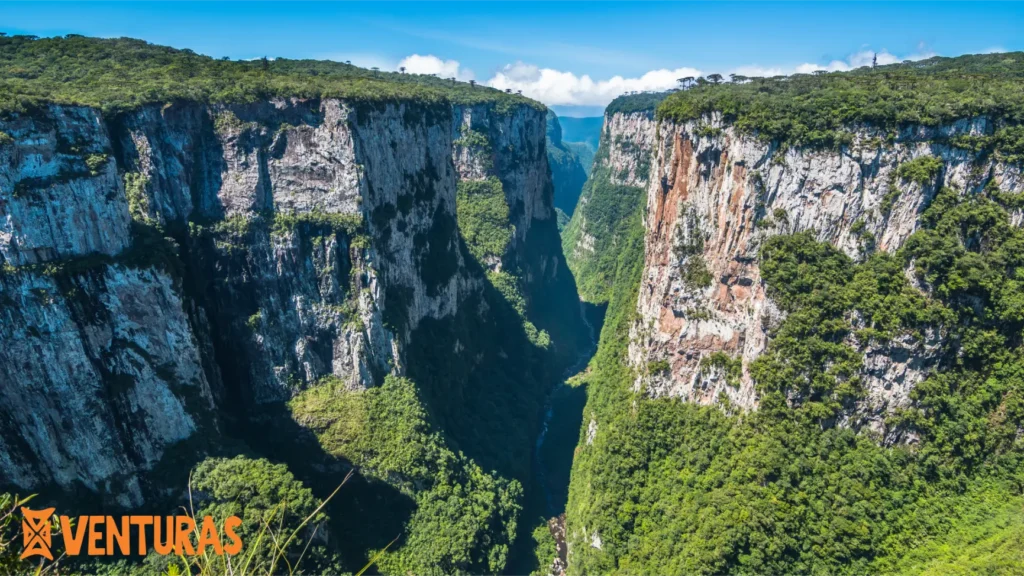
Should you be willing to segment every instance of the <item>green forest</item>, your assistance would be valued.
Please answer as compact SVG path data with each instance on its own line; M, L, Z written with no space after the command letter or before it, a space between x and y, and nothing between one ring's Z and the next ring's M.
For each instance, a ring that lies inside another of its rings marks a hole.
M495 89L433 76L366 69L344 63L322 60L296 60L268 57L250 61L217 60L186 49L180 50L129 38L103 39L68 34L64 37L0 36L0 112L23 111L47 102L93 106L107 113L115 113L148 104L165 104L181 100L209 103L243 103L269 97L340 97L357 101L384 101L407 100L460 104L496 103L500 107L523 104L540 107L534 100Z
M868 245L857 260L818 240L813 231L769 237L759 249L758 262L768 295L784 310L784 320L771 328L768 349L749 366L760 403L756 411L738 411L721 395L716 406L701 406L669 398L650 399L633 388L636 376L626 359L644 259L643 191L615 184L597 165L576 217L567 225L563 248L577 276L582 299L609 304L597 354L580 379L588 394L571 480L567 530L575 546L569 568L570 574L1016 574L1024 562L1024 447L1020 435L1024 412L1024 230L1010 222L1021 200L991 184L976 193L941 187L920 216L921 227L895 253L876 252ZM664 119L688 122L712 111L722 112L726 122L781 146L843 146L851 125L864 124L893 132L910 123L933 125L976 114L996 119L994 135L978 138L978 156L1017 162L1018 146L1004 136L1018 130L1024 61L1017 53L935 60L833 74L701 84L674 93L619 98L609 113L653 113ZM931 334L943 334L934 372L911 391L911 404L883 417L881 431L861 418L837 425L867 393L859 375L866 348L903 337L919 343ZM924 156L898 166L900 182L931 183L943 165L935 156ZM573 257L585 218L586 232L596 236L594 254ZM608 155L606 139L597 157Z
M987 117L1005 124L985 142L988 147L1014 161L1019 160L1024 152L1024 132L1014 126L1024 123L1024 53L1000 53L949 58L936 58L877 67L864 67L848 72L820 72L765 78L734 77L734 81L709 81L702 78L694 85L667 95L646 95L621 99L608 109L623 112L657 108L657 117L682 122L695 120L708 113L720 112L725 120L739 129L782 144L837 147L851 142L850 126L867 125L892 134L908 124L933 126L964 118ZM965 148L971 145L968 141L960 141Z
M727 416L728 407L702 407L668 399L637 401L630 389L633 380L623 360L638 286L643 234L637 229L619 254L615 286L599 350L586 381L590 397L583 421L596 416L604 432L576 457L568 516L577 529L599 530L604 546L575 554L572 573L810 573L833 574L890 573L988 573L1024 563L1019 541L1024 535L1024 479L1018 430L1024 418L1024 356L1022 352L1021 229L1012 226L997 193L967 198L945 189L923 216L925 226L897 254L875 254L859 264L808 234L774 237L761 249L760 260L770 291L790 314L774 333L769 349L751 366L761 401L759 410L741 417ZM940 371L913 390L914 405L889 417L887 428L919 437L915 444L886 447L868 432L830 424L862 391L855 375L861 355L846 340L852 334L862 343L903 334L920 336L927 328L951 332ZM911 288L901 271L908 261L935 290L930 298ZM863 328L850 325L851 310L867 319Z

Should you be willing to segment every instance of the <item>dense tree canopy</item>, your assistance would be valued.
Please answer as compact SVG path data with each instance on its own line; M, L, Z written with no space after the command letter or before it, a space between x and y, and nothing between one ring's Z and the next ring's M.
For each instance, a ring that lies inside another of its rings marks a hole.
M371 70L333 61L270 59L246 61L217 60L191 51L159 46L130 38L105 39L69 36L39 39L29 36L0 37L0 112L18 110L43 102L88 105L115 112L147 104L186 100L209 102L247 102L268 97L326 97L333 96L372 101L404 99L465 104L484 103L541 105L522 96L433 76Z
M945 58L937 57L921 61L842 72L807 74L754 79L740 83L707 83L669 94L657 107L657 116L678 121L695 120L705 114L718 112L741 129L789 144L827 146L841 145L849 141L848 127L858 124L867 124L891 130L910 124L933 126L963 118L986 116L1014 125L1024 122L1024 53L1003 53ZM655 94L618 105L624 110L637 106L648 106Z
M314 431L323 449L360 467L363 474L393 484L414 499L416 508L405 524L402 541L380 558L379 564L386 573L493 573L503 570L515 534L522 490L521 485L484 472L477 464L460 453L453 452L433 424L412 382L389 375L384 385L361 392L346 390L341 383L329 380L305 391L289 403L293 416L298 422Z
M1021 425L1024 421L1024 357L1021 350L1024 316L1020 290L1024 232L1011 224L1008 210L1018 198L991 187L979 196L943 189L922 216L922 227L897 254L869 254L859 263L808 233L771 237L758 256L768 291L787 313L767 349L750 367L761 401L758 411L732 416L728 407L702 407L670 399L648 400L631 392L634 378L624 360L634 313L643 242L625 242L617 260L619 269L599 352L586 379L591 394L583 419L598 422L600 433L576 456L569 509L570 534L587 530L586 543L600 541L601 547L578 545L569 569L575 573L725 574L1012 573L1024 559L1016 543L1024 532ZM859 375L864 347L900 336L920 341L931 330L946 334L936 371L910 393L913 404L884 418L889 438L913 439L888 446L850 411L865 393ZM904 272L910 265L928 292L912 287ZM853 416L845 426L835 425L842 414Z
M661 118L682 122L698 119L707 114L721 113L724 120L742 130L785 145L840 146L851 142L850 128L857 125L870 125L893 133L905 125L935 126L964 118L985 116L998 121L988 134L957 137L951 143L965 149L994 151L1015 162L1024 157L1024 52L942 58L938 57L916 62L861 68L851 71L757 78L735 77L732 82L687 82L684 89L665 92L624 95L613 100L606 109L606 114L650 112Z

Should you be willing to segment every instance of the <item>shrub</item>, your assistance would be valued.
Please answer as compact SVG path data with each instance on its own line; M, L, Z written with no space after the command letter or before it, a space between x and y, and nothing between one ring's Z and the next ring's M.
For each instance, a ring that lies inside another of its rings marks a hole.
M923 186L928 184L939 172L942 168L943 164L941 159L933 156L922 156L900 165L897 171L897 175L902 179L917 183Z
M454 145L470 148L490 149L490 141L485 133L469 128L463 128L460 138L454 141Z
M513 228L509 221L510 213L501 182L495 176L482 180L460 180L457 185L457 197L456 202L458 227L472 255L482 262L491 259L500 259L505 255L512 238Z
M671 367L667 360L663 359L647 363L647 373L650 375L659 375L667 373L670 371Z
M706 262L701 254L696 254L688 257L684 262L681 269L681 279L684 286L691 290L696 290L708 288L713 284L714 278L707 266Z
M717 351L701 359L700 366L702 371L709 369L720 369L725 377L726 384L734 388L739 387L742 376L742 369L743 365L742 358L734 358L722 351Z
M148 182L148 178L140 172L126 172L123 177L125 191L130 214L133 219L146 223L150 222L149 209L149 198L146 192Z
M90 154L84 159L88 170L91 175L95 176L99 174L100 170L108 161L108 156L105 154Z
M242 521L236 532L244 544L240 557L233 559L234 566L248 566L247 574L270 574L323 570L333 566L337 559L327 549L326 523L330 520L323 511L324 503L314 497L311 491L295 478L285 465L243 456L230 458L209 458L200 463L193 472L190 486L192 498L197 507L192 515L197 518L209 515L220 525L228 516L238 516ZM202 573L213 574L224 561L223 557L208 554L195 557L189 562Z
M886 216L890 215L895 202L899 199L901 192L894 183L889 183L886 193L881 200L879 208L882 215Z

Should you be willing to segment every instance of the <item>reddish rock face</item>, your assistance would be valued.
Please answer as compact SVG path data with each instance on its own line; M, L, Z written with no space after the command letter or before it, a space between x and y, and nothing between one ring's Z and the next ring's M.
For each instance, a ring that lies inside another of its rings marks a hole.
M991 163L978 172L972 156L940 142L953 135L982 132L988 120L977 119L940 127L905 129L891 145L869 128L857 130L853 145L841 150L782 149L736 130L714 115L690 123L654 122L645 114L616 114L606 120L610 141L630 143L612 146L607 162L626 178L647 189L645 265L638 297L639 318L631 331L629 359L638 374L635 388L653 396L676 396L706 405L723 396L744 409L756 408L758 401L748 366L768 345L768 328L782 321L782 313L766 295L757 260L759 247L769 236L813 230L820 241L828 241L852 257L860 257L861 235L850 231L856 221L875 237L878 250L894 251L918 228L918 215L941 185L966 190L979 186L979 173L991 173L1004 191L1024 191L1020 166ZM918 383L928 372L927 362L907 362L879 350L865 350L868 397L861 408L873 418L907 402L911 385L887 386L887 380ZM880 208L901 163L925 155L940 157L944 164L939 181L924 185L900 180L899 195L886 215ZM743 375L737 387L727 385L722 370L702 368L700 360L718 351L743 360ZM708 286L688 285L686 272L702 262L712 280ZM670 369L648 374L648 364L667 362ZM700 125L718 129L715 136L698 136ZM637 180L642 165L649 165L648 178ZM1019 212L1013 219L1018 225L1024 218Z

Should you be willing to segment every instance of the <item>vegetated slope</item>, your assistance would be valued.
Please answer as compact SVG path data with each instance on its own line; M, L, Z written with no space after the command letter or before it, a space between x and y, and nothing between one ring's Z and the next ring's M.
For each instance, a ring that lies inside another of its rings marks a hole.
M589 176L593 163L594 156L598 147L591 147L588 143L578 142L567 142L563 141L563 144L578 157L586 175Z
M359 474L330 501L321 531L303 567L356 571L398 535L379 562L384 572L501 572L514 539L545 395L586 340L571 277L560 254L546 162L544 108L526 99L423 77L375 74L335 63L274 61L263 64L223 62L134 40L0 38L7 55L0 119L0 209L3 213L0 340L3 371L0 458L4 490L41 492L38 503L62 501L67 511L164 510L176 506L192 467L200 465L204 493L245 495L237 504L257 518L279 505L308 509L307 487L319 504L354 467ZM278 485L261 456L285 463L294 476ZM206 457L253 456L226 466ZM150 565L120 566L150 573Z
M567 216L571 216L576 206L582 188L587 178L587 174L579 156L574 149L563 143L559 119L550 109L547 114L547 148L548 160L551 171L554 188L554 207Z
M644 190L650 170L650 162L633 154L622 154L651 146L649 142L635 141L633 135L647 136L647 131L636 129L631 123L650 124L653 117L653 107L629 119L630 127L616 125L623 117L619 115L608 114L606 130L601 134L601 143L595 156L592 169L572 218L563 231L563 251L576 279L581 300L595 304L606 304L610 299L618 272L618 258L631 227L637 224L633 216L641 214L645 201ZM612 101L611 106L617 106L622 98Z
M582 199L564 246L581 288L610 302L599 349L585 378L588 394L567 508L570 573L929 573L949 571L1010 574L1019 572L1022 493L1024 406L1021 230L1024 182L1012 139L1020 120L1010 94L1020 90L1021 54L935 60L850 73L701 87L670 95L654 113L646 96L610 110L598 165L610 167L605 192L605 205L618 208L624 185L647 197L625 230L592 225ZM744 115L764 98L777 108L774 118L795 131L768 132ZM818 126L835 134L811 139L798 126L840 111L845 121ZM920 93L896 93L885 88L901 74L927 87ZM963 80L955 70L974 71L968 81L987 87L981 99L957 90ZM857 108L865 102L893 112L889 121ZM600 243L614 248L615 262L600 261ZM851 84L863 98L827 92ZM804 109L802 101L842 104Z

